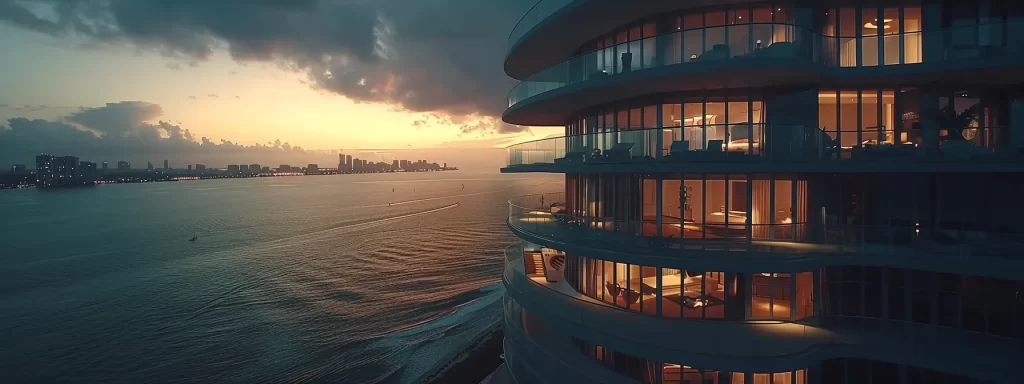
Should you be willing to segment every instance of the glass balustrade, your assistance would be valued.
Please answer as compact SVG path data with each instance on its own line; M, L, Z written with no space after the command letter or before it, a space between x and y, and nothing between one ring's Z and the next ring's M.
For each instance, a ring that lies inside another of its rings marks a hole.
M817 32L795 25L771 23L752 23L682 30L611 46L579 55L544 69L516 85L508 94L508 107L513 106L528 98L576 83L622 75L641 70L667 66L765 58L787 58L824 67L872 67L941 62L1020 58L1024 51L1024 41L1003 38L1009 31L1024 30L1024 21L1008 21L948 28L931 31L917 31L877 36L845 37L824 36ZM925 47L935 47L934 51Z
M569 212L566 208L564 192L520 197L509 201L509 225L520 231L544 238L567 240L596 247L610 246L652 248L671 250L751 251L781 253L804 253L865 254L915 257L933 255L964 257L976 256L1006 258L1020 258L1019 250L1024 246L1024 235L952 229L876 225L812 224L791 221L779 224L750 224L746 219L738 219L734 222L672 223L641 219L627 220L618 218L589 216L581 212ZM658 224L665 226L677 226L684 235L677 238L666 234L675 232L663 231L659 237L657 229ZM694 238L685 235L686 231L703 233L702 237ZM749 216L731 212L736 217Z
M881 130L875 133L860 132L861 144L856 144L857 133L825 131L812 126L773 124L719 124L713 125L670 127L630 130L619 130L548 138L512 145L507 148L508 166L551 164L569 165L576 164L605 164L639 162L684 162L780 160L853 160L874 161L909 160L923 157L926 151L917 144L909 142L895 143L897 131ZM974 126L960 129L939 128L939 159L931 156L930 160L999 160L1003 154L1008 154L1008 127L981 127Z
M528 32L543 21L559 10L572 3L580 0L539 0L520 20L513 29L508 38L508 46L510 49Z

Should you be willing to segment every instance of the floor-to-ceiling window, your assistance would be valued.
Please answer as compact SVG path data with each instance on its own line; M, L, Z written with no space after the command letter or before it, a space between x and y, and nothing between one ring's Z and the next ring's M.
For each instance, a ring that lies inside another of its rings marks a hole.
M919 63L923 60L921 30L922 22L920 1L908 0L900 4L885 5L880 7L875 3L868 3L858 6L848 6L824 9L822 17L822 32L824 36L823 53L826 57L826 61L844 67L891 65Z
M740 175L686 174L681 176L682 180L664 178L661 190L662 212L662 235L668 237L695 239L751 238L760 239L799 239L803 237L806 212L806 181L794 180L790 176L778 175Z
M823 273L823 315L826 322L835 324L876 328L880 320L919 323L923 325L937 325L1016 338L1024 338L1024 298L1019 293L1024 287L1024 282L978 276L893 268L847 266L826 268ZM800 311L800 295L798 291L796 309Z
M819 91L818 102L818 117L820 127L835 141L833 147L840 152L840 156L846 157L852 149L872 145L898 143L895 130L897 117L896 102L896 90L890 89L824 89Z
M580 293L613 306L639 313L670 318L739 320L755 319L797 320L813 316L814 272L778 272L753 274L690 270L639 265L596 259L568 253L566 259L567 282Z

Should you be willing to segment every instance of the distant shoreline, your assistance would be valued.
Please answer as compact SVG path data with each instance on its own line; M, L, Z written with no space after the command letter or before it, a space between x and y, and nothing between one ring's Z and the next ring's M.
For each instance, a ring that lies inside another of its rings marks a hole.
M92 184L80 184L43 188L56 190L67 189L73 189L110 184L127 184L167 182L212 180L223 179L242 179L272 177L325 176L334 175L378 174L395 173L426 173L460 171L458 168L445 168L447 169L408 171L347 172L327 171L314 173L296 172L291 172L240 174L225 174L221 171L217 174L196 173L196 171L183 171L172 173L165 173L153 174L149 171L142 170L128 173L118 174L116 179L108 180L99 180ZM34 184L28 184L23 181L17 184L13 183L8 184L3 182L2 178L14 176L13 175L0 175L0 190L11 189L39 188ZM31 174L21 176L26 177Z

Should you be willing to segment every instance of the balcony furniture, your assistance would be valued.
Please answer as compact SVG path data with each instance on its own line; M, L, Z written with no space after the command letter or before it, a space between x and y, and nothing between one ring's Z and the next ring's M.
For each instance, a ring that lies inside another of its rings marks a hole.
M622 288L616 283L610 282L606 282L605 285L607 292L613 297L617 297L620 295Z
M630 288L625 288L621 291L622 293L624 302L628 305L630 305L638 303L642 295L637 291Z
M621 72L628 72L632 70L632 53L628 52L624 52L621 56Z
M630 151L634 145L634 143L618 143L613 145L611 149L609 149L605 152L604 159L616 161L628 160L632 157Z
M563 158L558 159L554 159L554 163L558 164L563 163L574 163L581 162L585 161L585 157L590 153L590 149L584 146L578 149L567 152Z
M798 45L792 42L776 42L766 47L757 49L745 56L748 57L772 57L776 58L781 57L798 57Z
M724 140L709 140L708 143L708 147L707 152L714 153L721 153L723 152Z
M713 46L711 50L706 52L699 56L696 60L701 61L724 60L730 58L730 49L728 45L724 44L717 44Z

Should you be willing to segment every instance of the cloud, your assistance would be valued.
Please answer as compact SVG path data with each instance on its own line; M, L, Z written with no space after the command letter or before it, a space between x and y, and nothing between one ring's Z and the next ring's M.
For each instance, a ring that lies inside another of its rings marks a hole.
M209 98L213 98L216 99L220 97L216 94L209 94L207 95Z
M198 99L194 96L188 96L189 99L195 100Z
M225 47L235 60L273 63L280 67L303 73L313 87L347 96L356 101L392 104L403 110L423 112L433 111L453 115L498 117L505 106L504 97L514 82L501 72L508 32L535 1L531 0L482 1L478 0L346 0L305 0L285 1L259 0L235 2L200 0L29 0L53 11L44 16L35 14L26 3L0 0L0 22L58 37L76 37L95 44L126 45L156 51L168 57L197 63L207 60L218 47Z
M8 104L0 104L0 108L5 108L9 106Z
M178 63L169 63L165 65L166 68L174 70L180 70L181 68L180 64Z
M77 155L84 160L105 161L127 160L135 162L169 159L179 164L190 163L205 163L215 167L232 163L266 162L303 164L313 161L336 161L335 151L309 151L279 140L272 143L247 145L226 140L216 141L206 137L196 137L191 131L169 121L148 122L161 117L162 109L159 105L136 101L125 101L94 108L87 108L64 117L64 121L18 118L8 119L6 128L0 124L0 164L22 164L31 162L35 154L44 153Z
M241 99L241 97L236 95L235 98L237 99Z

